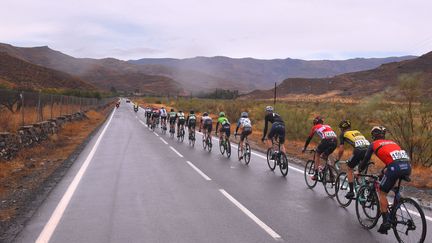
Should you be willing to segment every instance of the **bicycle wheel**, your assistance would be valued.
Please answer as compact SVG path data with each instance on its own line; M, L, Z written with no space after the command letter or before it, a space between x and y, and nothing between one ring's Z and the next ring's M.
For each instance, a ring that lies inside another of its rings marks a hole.
M185 131L183 130L181 130L180 137L180 142L183 142L184 141L184 137Z
M225 147L223 143L223 140L220 140L219 142L219 146L221 154L224 155L225 151Z
M378 196L373 186L375 185L365 185L361 186L358 192L356 200L356 214L359 222L364 228L369 229L373 228L377 223L381 214L380 209Z
M274 152L272 148L269 148L267 151L267 162L269 167L271 171L275 171L274 170L276 166L276 160L271 158Z
M203 149L206 150L207 148L207 140L205 139L202 140Z
M212 148L212 141L210 137L208 137L207 140L207 148L208 152L211 152Z
M245 146L244 159L245 163L247 166L250 162L251 154L251 149L249 144L247 142Z
M237 150L238 154L238 160L241 161L240 157L243 155L241 150L241 146L239 143L238 148L238 152Z
M337 173L336 169L332 166L331 165L327 165L324 170L324 174L323 181L324 188L329 197L332 198L336 196L336 183Z
M304 176L305 180L307 186L311 189L315 187L318 181L319 180L312 180L312 176L315 174L314 165L315 162L312 160L308 160L305 166L304 172Z
M399 202L395 208L391 212L391 218L393 222L393 231L398 242L424 242L426 236L427 228L426 219L423 211L420 206L417 202L410 198L400 198Z
M288 165L288 160L285 154L286 153L280 152L279 157L278 155L279 159L278 157L280 163L279 164L280 171L283 176L285 177L287 175L289 166Z
M229 159L231 155L231 147L230 142L228 139L226 142L226 154Z
M336 180L336 198L340 206L345 208L346 207L350 205L352 201L352 199L347 199L345 196L346 194L349 190L349 185L347 175L345 172L340 172Z

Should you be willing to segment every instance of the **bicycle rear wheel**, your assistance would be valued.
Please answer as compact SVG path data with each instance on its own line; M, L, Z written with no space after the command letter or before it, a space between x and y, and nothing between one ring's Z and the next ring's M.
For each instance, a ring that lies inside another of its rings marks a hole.
M345 208L346 207L350 205L352 201L352 199L347 199L345 196L346 194L349 190L349 184L347 176L348 175L344 172L340 172L336 180L336 198L340 206Z
M336 183L337 173L336 169L332 166L331 165L327 165L324 171L323 183L324 187L325 190L329 197L332 198L336 196Z
M356 200L356 214L359 222L364 228L369 229L374 228L377 223L381 214L380 209L379 201L377 193L373 187L375 185L365 185L361 186L358 192Z
M212 142L210 137L208 137L207 140L207 148L208 152L211 152L212 148Z
M410 198L400 198L399 202L395 208L391 211L391 218L394 222L393 227L393 231L398 242L424 242L426 236L427 228L426 219L423 211L420 206L417 202Z
M275 171L274 170L276 166L276 161L274 157L273 158L272 160L272 154L273 156L274 152L272 148L269 148L267 151L267 163L271 171Z
M237 155L238 153L238 160L241 161L240 157L243 156L242 149L241 151L241 146L239 143L238 148L237 153L238 151Z
M249 144L247 142L245 146L244 159L245 163L247 166L250 162L251 154L251 149Z
M223 143L223 140L220 140L219 142L219 146L221 154L224 155L225 151L225 147Z
M231 155L231 147L230 142L227 138L226 145L226 154L229 159Z
M311 189L315 187L318 181L319 180L312 180L312 175L313 177L315 173L314 164L315 162L312 160L308 160L305 166L304 172L304 176L305 180L307 186Z
M279 157L280 162L279 165L280 170L281 174L285 177L287 175L289 166L288 165L288 160L285 154L286 153L280 152Z

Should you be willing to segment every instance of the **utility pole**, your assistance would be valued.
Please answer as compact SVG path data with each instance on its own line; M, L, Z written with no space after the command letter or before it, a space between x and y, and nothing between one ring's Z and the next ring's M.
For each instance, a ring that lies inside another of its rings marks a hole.
M274 92L274 108L276 104L276 97L277 93L276 92L277 88L277 84L275 81Z

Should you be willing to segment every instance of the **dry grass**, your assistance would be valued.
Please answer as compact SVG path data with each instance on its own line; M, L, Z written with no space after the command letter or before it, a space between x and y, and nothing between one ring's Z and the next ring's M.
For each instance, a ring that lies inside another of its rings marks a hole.
M87 115L90 119L65 124L64 128L56 135L50 136L48 140L32 148L25 148L11 161L0 163L0 201L7 199L20 190L31 190L36 188L58 168L76 149L95 128L103 122L105 116L105 112L88 111ZM7 220L14 216L15 208L19 207L22 202L16 202L15 205L11 205L6 208L1 207L0 214L0 221Z

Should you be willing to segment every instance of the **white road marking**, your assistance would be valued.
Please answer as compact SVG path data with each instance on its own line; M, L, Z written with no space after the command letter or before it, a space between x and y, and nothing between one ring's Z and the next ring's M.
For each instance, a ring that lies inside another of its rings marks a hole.
M158 138L159 136L156 132L153 132Z
M236 206L244 213L250 218L264 230L272 237L276 240L282 240L282 237L273 230L257 217L250 211L239 202L233 197L223 189L219 189L220 192Z
M181 154L175 149L171 146L169 146L171 150L175 152L178 156L183 158L184 156Z
M110 124L114 114L116 110L114 110L111 115L107 123L98 138L90 152L76 175L64 194L59 203L52 214L49 220L43 229L36 241L36 243L47 243L50 239L62 217L71 199L90 163L95 154L96 151L107 129Z
M209 181L212 179L209 177L198 168L191 162L189 161L186 162L197 172L206 180Z
M417 216L420 217L420 214L411 210L407 209L406 209L408 212ZM430 217L425 214L425 219L429 221L432 221L432 217Z
M167 143L163 138L160 137L160 140L167 145L168 145L168 141Z

